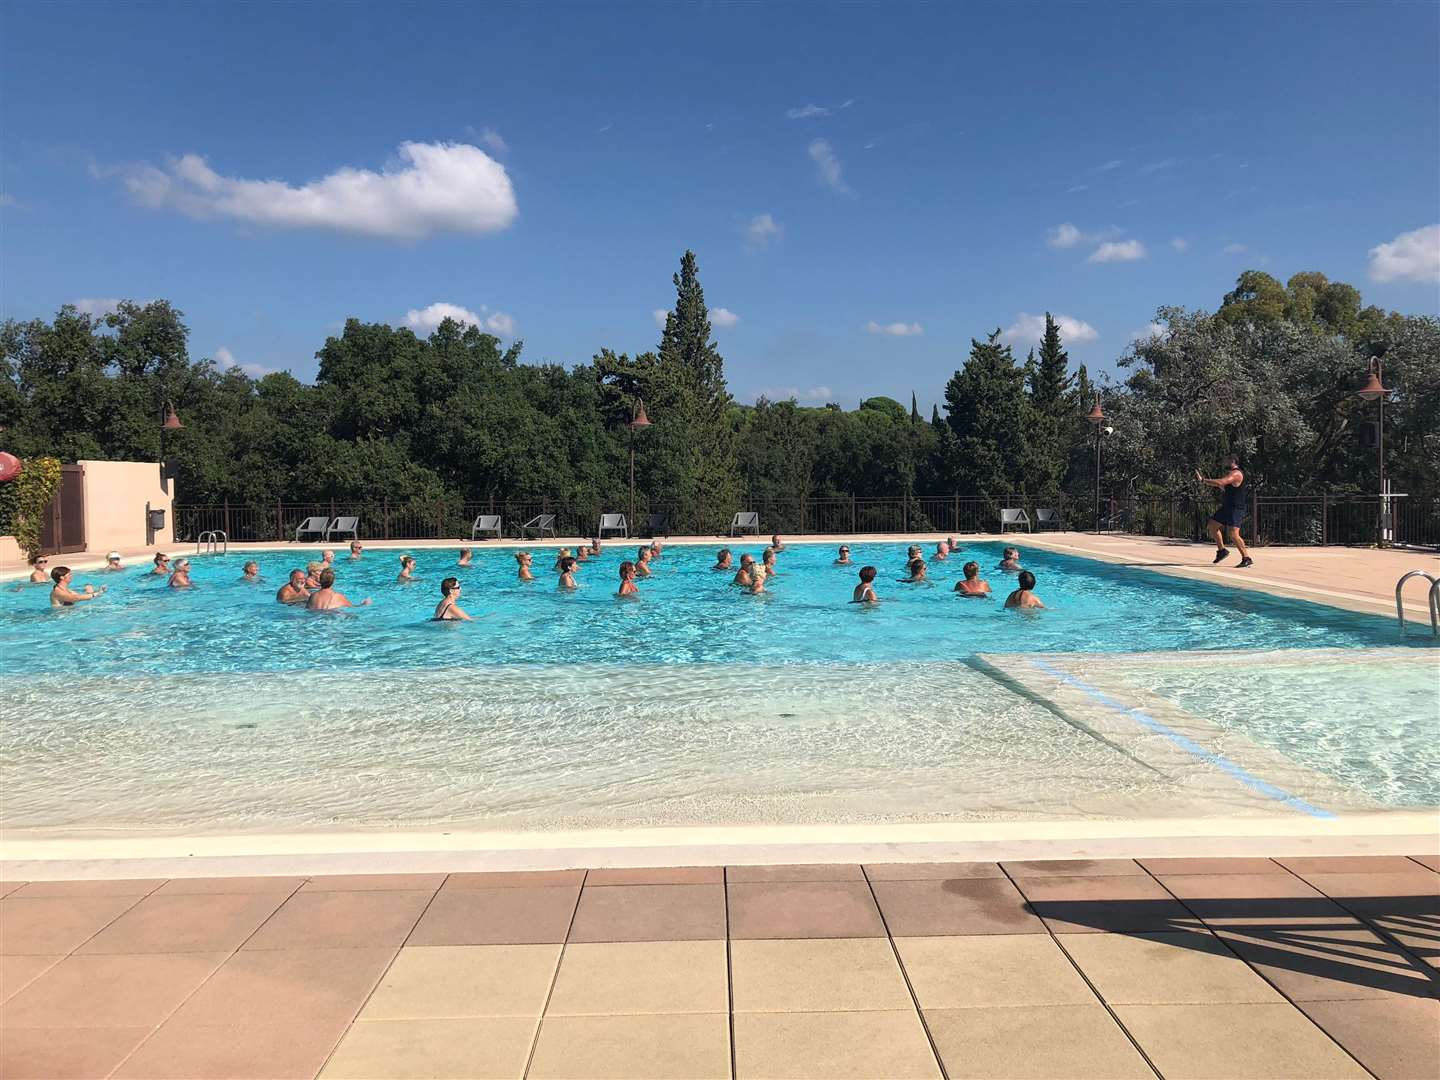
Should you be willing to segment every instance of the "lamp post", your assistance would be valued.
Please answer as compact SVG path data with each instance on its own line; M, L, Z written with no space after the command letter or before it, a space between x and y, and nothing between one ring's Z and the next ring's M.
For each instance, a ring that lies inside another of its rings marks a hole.
M174 408L173 403L167 400L164 405L160 430L160 467L162 487L171 479L168 463L165 456L166 434L169 431L183 430L184 426Z
M1095 531L1097 535L1101 532L1101 496L1100 492L1101 476L1101 436L1106 417L1103 411L1100 398L1097 394L1094 406L1087 415L1087 419L1095 429L1096 441L1095 488L1095 502L1096 518Z
M1378 402L1377 423L1377 444L1379 488L1378 492L1377 547L1384 547L1387 518L1388 501L1386 489L1383 432L1383 412L1385 400L1393 391L1383 385L1381 363L1378 357L1370 361L1366 384L1355 393L1364 400Z
M632 419L626 424L629 431L629 514L627 522L631 529L635 528L635 457L634 444L635 434L648 428L652 423L646 414L642 399L636 398L632 413Z

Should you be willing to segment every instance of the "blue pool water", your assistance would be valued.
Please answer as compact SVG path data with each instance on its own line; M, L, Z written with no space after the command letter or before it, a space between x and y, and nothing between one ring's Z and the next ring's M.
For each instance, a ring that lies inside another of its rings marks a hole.
M192 591L173 590L141 570L77 575L76 581L110 585L103 599L54 611L45 586L11 585L0 591L0 651L6 672L107 674L375 670L528 664L622 664L878 662L952 659L978 653L1045 652L1141 652L1220 649L1391 646L1402 643L1393 620L1180 579L1034 549L1023 552L1023 564L1037 575L1046 611L1027 613L1002 610L1015 576L995 570L1002 546L978 542L931 568L929 584L902 584L905 544L854 544L855 567L835 567L829 546L797 544L782 553L768 596L750 596L729 583L732 575L713 571L715 548L667 548L635 601L615 598L618 565L635 550L616 543L577 572L582 588L569 594L555 588L554 547L534 547L536 582L520 583L511 551L480 548L471 567L457 568L455 550L417 550L417 582L397 584L398 552L372 550L356 563L337 552L338 587L355 601L371 597L373 606L352 612L314 613L277 604L273 596L289 570L316 556L313 550L258 552L264 584L239 581L245 555L195 557ZM477 621L464 624L430 622L442 577L454 574L464 583L461 604ZM965 599L952 592L963 563L973 557L994 589L994 600ZM881 605L848 604L859 564L876 564ZM747 549L758 555L763 545L735 544L735 557Z

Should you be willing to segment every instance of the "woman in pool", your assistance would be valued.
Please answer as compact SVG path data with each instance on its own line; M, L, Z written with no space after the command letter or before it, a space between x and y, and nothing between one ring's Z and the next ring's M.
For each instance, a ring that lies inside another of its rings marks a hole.
M471 565L472 561L472 549L469 547L461 547L457 565L463 567L467 567Z
M334 562L334 551L327 549L322 551L321 561L324 566L329 567L333 566Z
M93 585L86 584L83 591L76 591L70 585L73 575L69 567L56 566L49 572L53 583L50 601L52 607L71 606L75 603L94 599L106 591L103 586L97 590Z
M750 584L746 591L749 595L766 594L766 581L769 574L766 567L763 563L753 567L750 577Z
M50 575L46 568L48 565L48 559L42 556L36 559L33 564L33 568L29 578L29 583L42 583L50 580Z
M306 602L307 610L332 610L356 606L345 595L334 589L335 571L331 568L325 568L319 574L319 588L310 594ZM372 602L368 597L357 606L369 606Z
M649 563L651 559L651 552L649 546L642 546L638 549L635 564L635 568L637 577L649 577L651 574Z
M589 557L598 557L601 553L601 541L599 536L592 538L588 552Z
M322 564L318 562L312 561L307 563L305 584L306 588L312 592L320 588L319 579L319 575L324 568Z
M349 558L352 560L358 560L362 557L363 545L357 539L351 541L349 545Z
M1033 592L1036 585L1036 577L1029 571L1021 570L1018 576L1017 583L1019 587L1008 596L1004 604L1004 608L1027 609L1033 608L1038 609L1046 607Z
M948 553L955 554L960 551L960 547L954 537L947 537L946 544Z
M855 587L852 597L852 603L878 603L879 599L873 587L873 583L878 573L876 566L867 565L861 568L859 575L860 583Z
M562 590L575 590L577 586L574 576L574 572L576 564L574 557L566 556L560 560L559 567L560 571L558 587Z
M722 548L717 554L717 561L711 570L720 571L728 571L733 569L732 562L732 553L730 549L726 548Z
M570 551L566 546L559 549L554 566L554 570L558 572L562 570L562 564L568 559L573 558Z
M850 557L850 548L846 545L839 546L837 558L834 561L833 565L842 566L852 565L852 561Z
M733 579L732 584L748 588L751 583L751 571L755 564L754 557L748 553L742 553L740 561L740 565Z
M169 588L187 588L194 587L189 575L190 564L188 559L182 558L176 561L168 582Z
M249 560L243 565L242 572L242 581L253 583L260 582L258 563L253 560Z
M657 561L661 558L662 546L658 540L652 540L650 547L650 561Z
M925 561L922 557L917 556L911 559L907 568L910 576L906 579L901 579L902 583L922 583L926 581L926 573L927 569Z
M1017 572L1022 569L1019 560L1020 553L1017 548L1011 547L1006 547L1003 552L1003 557L997 568L1003 571L1012 572Z
M471 617L459 607L457 602L461 592L461 586L457 578L452 576L443 580L440 587L442 598L437 606L433 619L437 621L470 621Z
M588 547L582 543L575 551L574 555L577 565L583 565L589 557Z
M400 557L401 570L397 578L397 582L404 583L408 583L414 581L413 572L416 562L413 556L407 554Z
M635 583L636 572L634 565L631 561L627 560L620 564L619 575L621 584L617 593L618 597L639 596L639 590Z
M762 564L767 576L773 576L778 573L776 566L776 559L777 549L772 547L766 549L762 554Z
M934 562L947 561L949 549L945 541L941 541L937 543L936 550L931 559Z
M163 553L156 552L153 561L154 565L150 573L155 576L168 576L170 573L169 560L169 556Z
M966 563L963 568L964 578L956 583L954 591L964 596L973 597L984 597L989 595L991 590L990 585L979 577L979 564L973 560Z
M125 569L122 564L120 552L116 551L112 551L107 554L106 566L103 569L107 572L119 572Z
M519 551L514 554L518 565L518 579L527 582L535 580L532 571L532 559L529 551Z

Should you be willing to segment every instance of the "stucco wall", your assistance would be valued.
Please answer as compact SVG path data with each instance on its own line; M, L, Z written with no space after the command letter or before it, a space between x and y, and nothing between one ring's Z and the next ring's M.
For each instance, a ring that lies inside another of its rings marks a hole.
M155 539L155 544L164 547L172 542L172 495L162 490L158 462L79 461L85 470L84 486L86 545L88 550L104 552L109 549L132 549L146 547L145 510L147 500L152 508L166 509L166 527Z

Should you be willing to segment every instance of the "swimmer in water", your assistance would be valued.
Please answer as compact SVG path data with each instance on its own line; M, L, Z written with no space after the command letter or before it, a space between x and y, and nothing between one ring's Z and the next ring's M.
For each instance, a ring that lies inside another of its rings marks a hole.
M925 561L922 557L917 556L911 560L907 568L910 575L907 579L900 579L905 583L923 583L926 579L926 573L927 569Z
M587 560L589 556L587 545L581 544L575 551L574 555L577 565L583 565Z
M717 554L717 561L711 570L722 571L728 571L733 569L732 562L732 553L730 549L726 548L722 548Z
M600 555L601 551L601 541L599 537L594 537L591 542L588 553L589 557L596 557Z
M748 553L742 553L740 562L740 566L733 579L732 584L747 587L751 584L751 570L755 563L754 557Z
M877 567L870 565L866 565L859 570L859 584L855 587L852 597L852 603L878 603L879 599L872 585L878 573Z
M189 588L193 586L189 573L190 564L188 559L180 558L176 562L168 583L170 588Z
M1003 552L1003 557L997 568L1003 571L1014 572L1018 571L1022 569L1019 561L1020 554L1017 548L1011 547L1006 547Z
M73 575L69 567L57 566L49 572L53 583L50 601L52 607L71 606L75 603L95 599L106 591L105 586L97 590L93 585L86 584L83 591L76 591L70 585Z
M1033 592L1036 585L1036 578L1030 571L1022 570L1018 576L1017 583L1019 587L1007 597L1004 607L1017 609L1044 608L1045 606Z
M461 547L457 565L463 567L469 567L472 563L472 549L469 547Z
M320 588L319 579L319 575L324 566L318 562L312 561L307 564L305 585L308 591L313 591Z
M839 546L837 558L834 561L833 565L842 566L852 565L852 561L850 557L850 548L846 545Z
M947 537L946 543L947 549L950 554L954 554L960 552L960 546L957 542L954 537Z
M570 550L563 547L559 549L554 567L555 571L560 571L565 560L572 558Z
M532 562L531 554L527 551L519 551L514 554L518 565L518 579L522 581L535 581L531 568Z
M780 535L777 533L772 535L770 549L776 552L785 550L785 546Z
M649 546L641 546L638 550L635 564L635 568L637 577L648 577L652 574L649 565L651 558L651 552Z
M658 561L661 557L662 547L658 540L652 540L650 547L650 561Z
M305 571L298 569L291 569L287 583L278 590L276 596L276 601L285 604L294 604L306 601L310 594L307 584Z
M778 573L776 566L776 549L772 548L767 548L762 554L762 564L767 576L773 576Z
M560 560L560 571L558 587L563 590L573 590L577 588L574 573L576 563L574 557L566 556Z
M329 567L333 566L334 562L334 550L326 549L322 551L321 561L324 566Z
M33 568L29 578L29 583L43 583L50 580L50 575L46 568L48 565L48 559L42 556L36 559L33 564Z
M947 560L949 550L948 546L943 540L937 543L936 551L932 556L931 561L938 562Z
M254 583L260 581L258 563L253 560L245 562L242 568L242 580L248 582Z
M107 556L106 566L103 569L107 572L115 572L122 571L124 568L121 563L121 554L117 551L111 551Z
M639 591L635 583L636 570L633 563L627 560L619 566L620 585L617 596L623 597L639 595Z
M308 610L331 610L356 606L343 594L334 589L335 571L329 567L320 572L319 579L320 588L309 595L306 604ZM368 606L372 601L368 598L357 606Z
M988 596L991 590L990 585L979 577L979 564L973 560L966 563L963 568L964 578L956 583L954 591L962 595L972 597L981 597Z
M769 573L765 564L752 567L750 585L746 591L751 595L757 595L766 593L766 583Z
M408 583L414 580L413 573L415 565L415 559L411 556L407 554L400 557L401 570L397 578L397 582L404 583Z
M440 587L442 598L435 611L434 621L448 621L457 620L470 621L471 617L459 607L457 602L461 591L461 585L456 577L448 577L442 581Z
M170 573L169 560L169 556L163 553L156 552L153 561L154 565L152 569L151 574L155 576L168 576Z
M358 560L362 557L363 549L363 545L357 539L351 541L349 545L349 559L354 560Z

